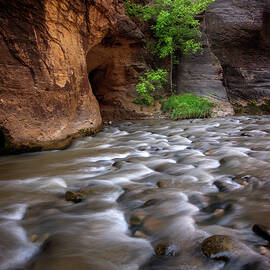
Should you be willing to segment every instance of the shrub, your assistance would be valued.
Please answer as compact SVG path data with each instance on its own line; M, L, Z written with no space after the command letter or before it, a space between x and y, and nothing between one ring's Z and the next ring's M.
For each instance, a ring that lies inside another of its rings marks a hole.
M155 91L162 88L162 87L167 81L167 71L166 71L162 69L158 69L158 70L150 72L146 72L144 75L139 77L139 82L136 87L136 91L137 91L141 98L135 99L133 102L137 104L141 104L152 105L154 104L154 99Z
M163 104L163 111L164 111L170 114L171 118L175 120L179 119L198 118L202 118L209 117L211 113L211 109L216 105L215 103L211 102L206 98L198 97L196 95L192 94L179 94L181 95L173 96L169 97Z

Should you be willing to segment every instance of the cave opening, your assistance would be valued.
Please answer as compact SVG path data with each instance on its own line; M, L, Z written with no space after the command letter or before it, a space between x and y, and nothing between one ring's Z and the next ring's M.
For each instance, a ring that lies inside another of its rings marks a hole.
M100 104L101 102L101 100L99 100L98 93L98 83L99 83L97 79L98 77L98 73L101 71L97 68L93 70L88 73L88 79L90 83L92 90L93 93L97 99Z
M2 128L0 126L0 154L7 146L7 142Z
M137 113L136 111L138 107L133 102L136 96L135 86L139 72L138 70L144 70L146 66L144 63L144 58L137 58L142 56L140 55L137 47L134 47L134 44L129 41L122 40L121 38L116 39L116 38L105 37L101 42L89 50L86 56L87 72L88 79L92 89L92 92L99 104L101 116L104 122L124 120L132 118Z
M107 106L111 105L107 99L113 93L110 93L112 88L111 77L110 67L112 62L112 55L109 48L104 47L101 43L90 50L87 55L86 58L88 77L89 82L91 86L93 94L96 98L99 104L101 114L102 118L106 121L108 117L106 114Z

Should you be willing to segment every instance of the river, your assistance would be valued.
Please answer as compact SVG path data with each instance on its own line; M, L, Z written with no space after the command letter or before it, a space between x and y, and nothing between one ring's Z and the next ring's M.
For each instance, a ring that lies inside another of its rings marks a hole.
M207 237L214 234L223 234L231 236L246 244L254 253L259 253L259 246L265 244L264 240L254 234L251 229L253 224L258 223L270 227L270 116L243 117L175 121L161 120L129 121L109 126L95 136L75 140L68 149L60 151L50 151L0 157L0 269L55 270L179 270L212 270L223 269L224 262L210 260L201 253L200 244ZM169 243L175 256L155 256L155 247L160 243ZM83 200L77 204L64 199L67 190L84 192Z

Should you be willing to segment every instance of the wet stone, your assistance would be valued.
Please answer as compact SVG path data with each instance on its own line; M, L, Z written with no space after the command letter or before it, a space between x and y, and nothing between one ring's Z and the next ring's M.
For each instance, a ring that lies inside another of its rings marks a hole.
M232 253L239 249L240 247L239 243L236 240L229 236L223 235L215 235L210 237L209 237L204 240L201 245L201 249L203 253L203 254L212 259L223 260L227 261L229 258L231 253Z
M158 203L160 201L157 199L149 199L151 200L147 200L144 204L143 206L146 207L152 206Z
M224 215L225 213L224 209L216 209L213 214L215 217L220 217Z
M177 247L168 243L164 242L160 242L162 243L158 243L155 248L155 254L158 256L176 256L178 251Z
M72 201L74 203L79 203L83 201L84 199L84 195L80 192L67 191L65 194L65 197L66 201Z
M166 188L170 187L170 183L171 184L169 180L160 180L157 182L157 186L160 188Z
M233 211L234 207L233 204L228 202L228 203L219 202L216 202L212 203L208 206L202 209L203 211L208 213L212 213L214 214L216 210L223 210L225 214L226 213Z
M213 155L214 153L214 151L212 150L207 150L203 153L208 156L210 155Z
M270 242L270 234L268 230L264 225L256 224L254 226L253 224L252 230L255 234L261 237L269 242Z
M145 218L147 217L147 213L145 211L141 210L139 211L138 211L132 214L129 221L130 225L135 226L140 226Z
M251 188L255 189L261 186L260 180L257 179L257 178L250 175L248 175L240 177L236 177L235 176L234 181L241 185L245 186L246 187L253 187Z
M231 184L221 181L218 180L214 182L214 185L218 188L220 192L229 192L233 190L234 190L234 186Z
M239 135L247 137L252 137L252 134L245 132L244 132Z
M141 231L140 230L136 230L134 234L134 237L141 238L147 238L147 235Z
M47 240L49 239L50 235L49 233L46 233L44 234L39 235L35 234L31 235L31 238L30 236L29 241L35 243L42 244Z
M117 161L118 162L115 162L111 165L114 167L118 169L120 169L122 167L122 163Z
M137 148L138 150L143 151L147 150L147 146L141 146Z

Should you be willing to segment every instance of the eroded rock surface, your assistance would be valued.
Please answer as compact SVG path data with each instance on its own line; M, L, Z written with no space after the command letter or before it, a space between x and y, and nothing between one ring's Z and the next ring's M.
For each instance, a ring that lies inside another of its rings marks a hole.
M201 25L203 33L202 43L203 47L203 53L197 53L196 55L180 56L180 62L177 69L177 91L180 93L188 93L192 92L199 96L206 97L211 100L220 104L218 108L214 109L214 113L213 116L220 116L233 115L234 113L231 105L228 99L226 89L222 82L223 78L223 74L221 65L217 57L213 53L210 48L209 42L206 33L206 29L205 22L202 20Z
M231 102L236 102L269 99L270 97L270 0L255 0L249 1L241 0L237 1L229 0L216 0L208 9L205 17L206 23L206 30L212 51L218 58L223 68L223 81L227 90L228 96Z
M221 104L222 112L217 112L217 115L226 114L232 114L228 100L233 104L245 105L249 102L255 102L261 104L266 99L270 99L270 0L237 1L231 0L217 0L210 5L202 19L201 26L203 34L203 43L204 53L193 56L182 56L179 67L177 72L178 92L183 93L191 91L201 96L205 96L213 98ZM259 113L250 110L250 114ZM267 111L264 107L263 112ZM240 110L236 106L235 109Z
M1 143L2 148L24 150L62 148L69 144L72 138L97 132L102 128L102 121L98 102L94 94L99 97L106 91L119 91L119 95L110 94L106 95L106 102L118 107L116 112L124 117L128 111L136 115L136 108L128 108L134 98L130 92L139 69L143 69L145 65L142 57L137 58L141 49L143 35L133 22L124 13L124 9L120 1L107 0L103 1L96 0L92 1L74 0L70 1L46 0L39 1L29 0L12 0L8 2L0 0L0 127L7 143ZM99 81L94 93L88 79L88 73L96 70L96 76L102 77L102 84L92 72L93 82ZM123 100L127 101L125 107L122 104ZM110 89L105 85L111 85Z

